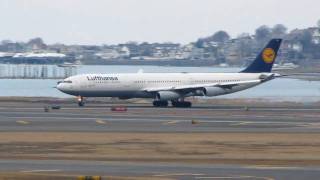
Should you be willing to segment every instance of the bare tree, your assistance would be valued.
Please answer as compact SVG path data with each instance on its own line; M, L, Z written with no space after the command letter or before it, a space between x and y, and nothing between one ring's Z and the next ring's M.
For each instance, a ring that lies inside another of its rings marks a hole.
M305 49L309 49L312 43L312 35L308 30L304 30L302 34L301 35L300 37L299 35L299 40L303 45Z
M44 44L43 40L39 37L35 37L37 38L30 39L28 42L28 44Z
M288 28L282 24L278 24L274 26L272 30L272 36L276 38L281 38L286 35Z
M47 47L47 46L42 39L43 38L38 37L36 38L30 39L27 44L29 44L27 45L32 47L36 46L38 48L42 49L46 49Z
M263 25L256 29L255 33L255 37L258 42L260 45L263 44L270 39L272 35L272 31L271 28L267 27L269 26Z
M205 43L211 42L215 42L222 43L227 41L231 39L230 38L229 34L225 31L219 31L215 33L211 36L203 38L199 38L195 43L195 46L199 48L203 48Z
M195 47L199 48L203 48L205 41L203 38L199 38L195 43Z
M250 37L250 34L248 33L242 33L238 35L237 38L239 39L246 38Z
M225 31L219 31L217 32L213 35L210 37L210 40L217 42L221 42L220 43L228 41L230 38L229 34Z

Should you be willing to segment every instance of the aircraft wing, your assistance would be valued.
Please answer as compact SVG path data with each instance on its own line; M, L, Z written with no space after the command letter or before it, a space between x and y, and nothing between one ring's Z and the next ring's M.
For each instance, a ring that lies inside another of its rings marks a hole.
M163 87L147 88L143 90L149 92L168 91L172 91L187 90L191 90L198 89L206 87L218 87L227 88L231 88L234 86L243 85L241 84L259 83L263 81L259 79L255 80L251 80L239 81L235 81L219 83L198 84L189 85L173 86Z

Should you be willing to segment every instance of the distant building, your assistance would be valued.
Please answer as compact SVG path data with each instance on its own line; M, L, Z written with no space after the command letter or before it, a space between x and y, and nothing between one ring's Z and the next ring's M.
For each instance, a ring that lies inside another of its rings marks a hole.
M303 44L301 42L297 41L291 41L287 44L287 48L300 53L301 52L303 51Z
M296 29L294 30L293 30L286 36L282 46L283 48L284 49L290 51L299 52L299 53L303 51L304 48L302 43L301 42L301 38L305 32L305 30L300 29Z
M316 27L311 27L313 28L308 28L308 31L311 33L312 37L312 43L317 44L317 45L320 44L320 28Z
M128 58L130 55L130 51L128 47L124 46L123 47L119 47L118 50L119 57L126 58Z
M4 52L0 52L0 58L12 58L15 54L16 53Z
M189 59L190 58L192 60L199 60L204 59L203 54L204 56L204 49L202 48L193 47L190 53Z
M57 53L48 52L46 53L37 53L31 52L29 53L17 53L12 57L15 58L65 58L66 56L65 54Z
M104 48L102 51L95 53L95 56L97 56L103 59L107 60L111 59L115 59L119 58L120 55L119 54L117 50L109 48Z

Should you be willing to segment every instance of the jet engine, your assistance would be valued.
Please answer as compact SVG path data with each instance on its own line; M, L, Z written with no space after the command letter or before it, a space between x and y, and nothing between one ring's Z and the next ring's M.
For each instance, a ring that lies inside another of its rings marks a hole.
M181 98L181 95L179 93L172 91L161 91L156 94L156 98L161 101L175 100Z
M226 94L228 93L227 89L222 88L218 87L207 87L203 88L203 93L205 96L209 96L209 97L221 95Z

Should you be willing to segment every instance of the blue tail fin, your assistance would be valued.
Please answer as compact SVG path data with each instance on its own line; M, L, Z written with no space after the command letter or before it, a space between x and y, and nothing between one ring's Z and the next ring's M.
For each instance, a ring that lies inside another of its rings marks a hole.
M271 72L272 68L278 53L282 40L283 39L272 39L262 51L256 58L251 65L246 68L246 69L241 72L243 73L256 73L267 72Z

